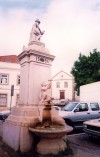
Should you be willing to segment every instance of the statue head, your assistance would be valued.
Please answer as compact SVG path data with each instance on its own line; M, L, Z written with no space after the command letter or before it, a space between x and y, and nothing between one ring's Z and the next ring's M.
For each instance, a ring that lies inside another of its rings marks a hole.
M36 23L40 24L40 20L38 19L36 19L35 22L38 22Z

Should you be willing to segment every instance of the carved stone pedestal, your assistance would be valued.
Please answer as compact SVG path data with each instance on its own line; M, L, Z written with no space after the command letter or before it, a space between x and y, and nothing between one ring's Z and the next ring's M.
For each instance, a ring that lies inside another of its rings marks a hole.
M32 147L32 143L34 142L34 136L30 133L29 132L29 127L33 125L38 122L39 122L39 111L37 106L25 106L21 107L15 107L12 109L11 114L5 121L3 125L3 142L10 146L10 147L16 151L20 150L22 152L26 152L30 151Z
M66 151L64 150L68 147L67 146L65 142L62 138L58 138L52 139L42 138L38 144L37 147L37 152L41 154L41 155L45 155L53 153L51 154L57 154L62 151Z

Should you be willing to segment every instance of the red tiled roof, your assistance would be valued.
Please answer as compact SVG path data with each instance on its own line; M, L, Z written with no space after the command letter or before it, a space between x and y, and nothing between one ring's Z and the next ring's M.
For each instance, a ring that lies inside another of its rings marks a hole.
M0 56L0 62L4 62L13 63L19 63L19 61L18 56L14 55L8 55L6 56Z

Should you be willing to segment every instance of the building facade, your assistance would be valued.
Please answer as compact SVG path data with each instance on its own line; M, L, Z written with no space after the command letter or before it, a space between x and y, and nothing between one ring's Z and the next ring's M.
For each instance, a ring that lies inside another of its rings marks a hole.
M55 99L64 99L68 100L68 99L72 101L73 100L75 99L74 84L74 79L73 77L62 70L61 71L54 76L53 76L51 80L52 82L52 97Z
M16 106L19 102L19 93L20 77L20 65L18 64L18 60L17 56L13 55L9 56L0 56L0 107L6 107L10 108L10 106L13 107L11 106ZM14 85L14 94L11 98L11 86Z

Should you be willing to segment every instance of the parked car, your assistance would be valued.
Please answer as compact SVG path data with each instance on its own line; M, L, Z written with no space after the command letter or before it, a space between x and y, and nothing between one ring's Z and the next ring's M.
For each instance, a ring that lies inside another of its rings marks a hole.
M52 102L54 105L60 105L60 99L53 99Z
M10 114L10 110L5 110L7 111L0 111L0 120L5 120Z
M61 110L61 107L57 106L52 106L52 109L59 110Z
M69 103L69 99L65 100L67 99L53 99L52 102L54 105L54 106L58 106L62 108Z
M59 115L64 119L67 124L71 126L75 129L82 129L83 127L83 122L89 120L96 118L99 118L100 116L100 104L97 102L72 102L68 104L62 109L64 110L59 110Z
M83 131L86 133L90 136L95 137L99 137L100 139L100 119L92 119L94 120L90 120L83 123L84 124L83 127L84 125Z

